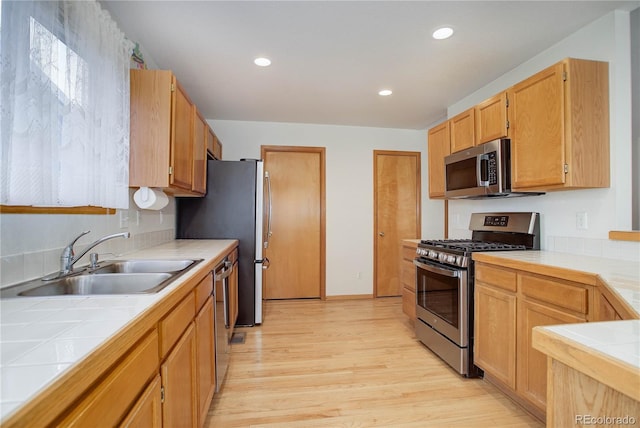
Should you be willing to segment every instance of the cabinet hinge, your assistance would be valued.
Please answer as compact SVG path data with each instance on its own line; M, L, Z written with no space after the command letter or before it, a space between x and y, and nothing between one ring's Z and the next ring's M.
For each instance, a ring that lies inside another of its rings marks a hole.
M566 81L567 79L567 72L565 71L563 71L562 76L563 81Z
M171 85L171 92L175 92L176 88L175 84L173 82Z
M173 174L173 168L171 165L169 168L168 174L171 175Z
M161 398L161 403L164 403L165 399L165 391L163 386L162 385L160 390Z
M506 122L506 128L509 129L510 127L510 123L508 119Z
M564 172L566 175L569 171L569 167L568 164L564 164Z
M509 99L507 95L506 100L506 106L508 109L509 105Z

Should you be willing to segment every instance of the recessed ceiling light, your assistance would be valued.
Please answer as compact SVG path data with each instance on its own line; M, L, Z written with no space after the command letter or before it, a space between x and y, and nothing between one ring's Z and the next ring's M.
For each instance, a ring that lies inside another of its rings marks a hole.
M385 90L381 90L377 93L381 96L388 96L392 94L392 91L388 89L383 89Z
M441 40L449 38L453 33L454 32L452 28L448 27L443 27L434 31L432 35L434 39Z
M263 57L259 57L254 60L254 63L259 66L264 67L271 65L271 60L270 60L267 58Z

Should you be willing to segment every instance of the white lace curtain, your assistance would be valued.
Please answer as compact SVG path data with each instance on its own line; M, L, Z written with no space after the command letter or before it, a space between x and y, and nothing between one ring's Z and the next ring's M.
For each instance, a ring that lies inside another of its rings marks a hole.
M129 158L129 73L130 55L133 47L108 14L96 1L1 1L1 99L0 205L81 206L87 205L116 208L127 208L129 203L128 182Z

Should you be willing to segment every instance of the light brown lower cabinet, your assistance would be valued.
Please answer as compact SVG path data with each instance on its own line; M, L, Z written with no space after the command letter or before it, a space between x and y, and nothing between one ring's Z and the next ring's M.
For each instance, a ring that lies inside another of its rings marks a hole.
M589 303L593 298L594 286L563 280L552 277L476 262L475 309L474 327L475 331L474 358L476 365L484 370L486 379L494 383L540 419L545 420L547 388L547 360L545 355L532 347L532 328L537 326L586 322L591 312Z
M157 375L148 386L120 426L123 428L162 428L162 407L161 380L160 375Z
M116 426L126 417L131 405L137 398L148 382L158 371L158 331L154 329L130 349L126 357L110 371L110 373L77 404L72 409L57 425L67 427L78 427L95 426L98 420L102 426Z
M586 319L534 301L523 299L518 302L518 321L517 372L517 388L518 393L542 412L546 412L547 390L547 356L532 347L532 328L538 326L576 323L585 322Z
M475 316L476 324L475 331L474 358L475 364L491 374L510 388L515 389L516 385L516 362L514 358L516 351L516 297L514 293L496 288L483 283L475 283Z
M164 392L164 399L162 408L163 426L179 428L184 427L197 427L197 392L196 369L196 349L195 330L193 321L170 353L161 367L162 388Z
M402 305L403 311L410 319L410 320L415 322L416 318L416 283L416 268L413 262L416 255L417 242L414 240L403 240L402 245L401 258L400 262L401 266L400 268L402 287Z
M210 296L196 317L195 321L197 348L197 364L198 396L198 426L202 426L206 417L212 399L214 394L216 384L215 357L215 334L213 297Z

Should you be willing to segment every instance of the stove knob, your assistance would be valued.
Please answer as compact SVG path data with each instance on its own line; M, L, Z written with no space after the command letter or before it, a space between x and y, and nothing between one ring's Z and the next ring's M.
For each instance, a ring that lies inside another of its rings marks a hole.
M431 249L428 253L428 257L432 259L438 259L438 253L436 251L432 250Z
M463 258L464 260L463 256L460 256L460 255L456 257L456 265L462 267L463 263Z
M454 255L449 255L447 258L447 262L453 264L455 264L456 260L456 256Z
M440 253L438 256L438 260L443 263L446 262L447 258L447 255L443 253Z

